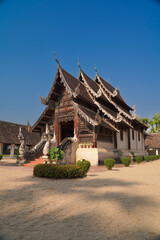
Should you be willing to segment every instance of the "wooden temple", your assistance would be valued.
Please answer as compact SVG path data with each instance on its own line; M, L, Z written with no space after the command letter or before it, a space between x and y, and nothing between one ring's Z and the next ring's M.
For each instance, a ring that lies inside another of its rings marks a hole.
M46 123L49 124L51 132L55 137L56 141L53 146L58 146L66 137L77 137L77 142L74 150L72 163L81 159L86 159L90 161L92 165L98 165L98 161L103 161L105 158L110 157L117 159L123 156L136 155L145 155L144 142L146 127L136 119L135 107L131 108L123 99L120 94L119 90L115 89L111 84L103 79L98 73L96 69L95 79L93 80L82 70L79 64L79 76L76 78L62 68L57 60L58 64L57 71L51 90L46 98L41 97L41 101L46 107L43 113L32 127L31 132L38 132L42 134L45 130Z

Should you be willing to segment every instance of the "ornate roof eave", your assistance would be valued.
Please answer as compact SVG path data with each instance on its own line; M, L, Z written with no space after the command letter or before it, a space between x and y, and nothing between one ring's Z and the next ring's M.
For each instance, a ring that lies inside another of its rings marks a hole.
M103 121L107 124L115 131L119 133L120 131L114 126L103 117L102 120Z
M123 122L128 126L133 129L133 126L129 123L123 118L122 122Z
M134 118L132 117L134 116L130 115L124 111L123 110L122 108L118 106L115 102L111 100L111 98L107 96L105 92L104 92L102 88L102 92L109 102L114 105L115 108L122 114L127 118L131 120Z
M113 116L108 112L96 101L94 101L94 102L103 113L105 115L113 121L117 123L117 122L121 122L122 121L122 117L119 113L117 118L116 118Z
M112 96L113 97L117 96L118 93L117 88L115 89L113 93L106 88L100 78L99 74L98 74L96 70L96 76L95 80L97 77L98 80L101 84L105 90L109 95L111 97Z
M80 115L80 116L92 125L95 126L99 125L99 123L95 120L92 119L83 112L78 106L78 104L76 104L73 100L72 102L74 106L75 106L76 110Z
M82 70L80 66L80 70L78 80L80 77L81 76L84 82L84 84L86 87L89 92L90 90L90 92L94 97L99 98L102 94L101 88L99 86L99 91L98 89L97 93L90 87L85 78Z
M61 67L59 65L59 70L61 79L64 85L67 90L67 91L72 98L72 95L75 99L77 96L77 95L75 91L72 91L67 82L65 79L64 75L63 75Z
M133 122L134 122L140 126L146 129L148 129L148 127L144 124L140 122L136 117L134 120L133 118Z
M33 132L34 130L41 121L43 118L43 116L44 118L48 110L51 110L48 106L47 106L41 115L31 128L30 131ZM52 110L52 111L53 111L54 110Z
M79 113L81 117L87 121L89 123L94 126L97 126L101 124L101 122L103 122L107 124L112 130L113 128L113 131L119 132L119 130L104 118L102 118L99 116L99 112L98 110L95 116L95 118L96 120L91 119L91 118L84 113L78 106L78 104L77 104L73 101L72 101L75 107L77 112Z
M51 96L54 92L54 88L56 84L57 79L57 75L59 74L61 79L61 83L63 83L65 88L66 88L70 96L76 98L77 96L76 92L71 90L71 89L67 83L67 81L66 81L64 76L62 72L62 69L60 65L58 65L57 70L56 76L54 80L53 84L49 93L46 99L44 97L40 96L41 100L41 103L45 105L47 105L51 97Z

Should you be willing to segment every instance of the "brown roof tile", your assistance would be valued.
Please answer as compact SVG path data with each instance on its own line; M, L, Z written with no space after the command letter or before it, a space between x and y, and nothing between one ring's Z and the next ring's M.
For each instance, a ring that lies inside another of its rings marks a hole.
M153 133L155 134L151 134L151 135L146 137L145 142L145 146L149 147L150 148L160 148L160 133Z
M26 145L33 145L37 144L40 139L40 135L37 133L32 133L27 131L27 127L26 125L22 125L20 124L3 121L0 121L0 143L11 144L15 144L19 145L20 143L18 139L19 129L21 127L23 133L26 141Z
M81 70L84 77L87 83L92 90L96 93L97 93L100 88L97 83L93 80Z

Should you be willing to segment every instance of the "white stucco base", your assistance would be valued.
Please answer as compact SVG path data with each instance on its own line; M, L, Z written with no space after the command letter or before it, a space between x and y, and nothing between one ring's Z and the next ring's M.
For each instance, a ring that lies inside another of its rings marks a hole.
M76 161L83 159L90 161L92 167L93 166L97 166L98 164L98 160L103 159L104 159L107 154L108 151L106 149L100 148L78 148L76 152Z

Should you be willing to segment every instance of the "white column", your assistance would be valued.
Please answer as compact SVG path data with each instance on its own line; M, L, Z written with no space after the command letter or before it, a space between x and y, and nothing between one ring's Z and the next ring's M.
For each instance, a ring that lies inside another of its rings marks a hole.
M3 143L0 143L0 155L3 155Z
M158 149L156 149L156 155L158 155Z
M15 144L11 144L11 149L10 156L11 158L14 157L14 150Z

